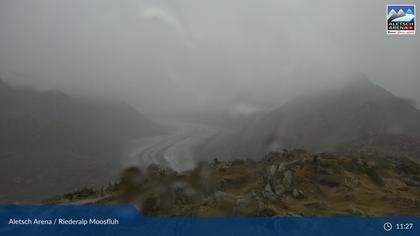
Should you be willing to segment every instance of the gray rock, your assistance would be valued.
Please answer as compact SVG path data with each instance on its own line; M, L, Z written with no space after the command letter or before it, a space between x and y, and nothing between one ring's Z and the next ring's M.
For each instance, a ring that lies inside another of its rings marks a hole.
M147 198L146 198L141 205L142 213L146 214L147 215L151 215L157 212L161 208L161 204L159 196L151 196Z
M405 179L404 181L407 186L416 187L420 187L420 181L413 180L409 179Z
M274 176L276 172L276 168L275 165L271 165L268 171L268 172L270 176Z
M192 203L196 194L195 190L188 185L187 183L181 182L177 182L172 186L175 199L175 203L184 205L187 204Z
M270 185L270 184L267 183L264 188L264 192L265 191L269 193L273 193L272 189Z
M228 194L222 191L217 191L214 193L214 197L216 202L220 202L224 200L228 195Z
M335 174L335 171L331 168L322 168L322 166L319 170L321 174L327 175L331 175Z
M295 189L293 189L292 196L297 199L300 199L304 198L304 194L303 191Z
M358 178L354 177L348 177L344 179L344 183L346 187L351 188L353 188L360 185L360 182Z
M246 210L250 208L252 204L252 202L249 198L242 196L243 197L239 197L236 201L236 203L234 208L234 212L237 214L241 214L241 212L246 212Z
M280 163L278 167L277 172L283 172L286 168L286 166L284 162Z
M293 174L292 171L288 170L284 173L283 179L283 183L285 187L290 187L292 183L293 178Z
M262 190L262 196L267 199L274 200L276 197L275 193L274 193L270 184L266 184L264 190L263 192Z
M287 189L281 184L279 184L274 187L274 191L276 195L281 195L287 191Z

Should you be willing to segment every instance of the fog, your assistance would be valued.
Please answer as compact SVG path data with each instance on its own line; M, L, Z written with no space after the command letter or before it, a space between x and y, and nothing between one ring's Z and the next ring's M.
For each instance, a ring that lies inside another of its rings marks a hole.
M385 1L329 1L221 0L204 1L198 0L131 0L121 1L77 0L69 1L47 0L2 0L0 4L0 77L9 82L33 86L43 90L58 89L69 93L123 100L150 116L157 117L218 112L248 113L277 107L290 97L306 92L310 89L329 86L354 77L359 73L367 75L371 80L399 96L420 102L419 58L420 52L420 41L417 36L387 36L385 29Z

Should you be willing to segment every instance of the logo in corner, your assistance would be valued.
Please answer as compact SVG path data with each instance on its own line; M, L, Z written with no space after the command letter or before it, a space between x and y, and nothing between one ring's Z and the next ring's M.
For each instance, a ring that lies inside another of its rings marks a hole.
M387 6L387 35L415 35L415 24L416 20L415 18L416 10L414 4L391 4Z

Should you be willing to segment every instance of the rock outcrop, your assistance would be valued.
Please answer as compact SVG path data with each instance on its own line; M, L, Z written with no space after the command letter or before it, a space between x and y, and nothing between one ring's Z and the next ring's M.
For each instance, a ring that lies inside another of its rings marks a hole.
M183 173L177 173L154 165L143 172L136 168L127 169L123 175L121 183L114 189L107 193L108 197L99 199L96 203L132 203L138 205L143 213L149 215L195 215L208 216L219 215L288 216L351 215L377 216L402 215L420 215L420 164L405 158L391 158L343 155L337 155L326 153L312 154L302 150L285 151L281 153L271 153L260 161L248 160L221 161L215 160L210 164L202 163L194 170ZM78 200L69 197L49 200L54 203L85 202L88 197L84 197ZM94 199L99 197L94 194L89 198ZM127 182L129 187L127 192Z

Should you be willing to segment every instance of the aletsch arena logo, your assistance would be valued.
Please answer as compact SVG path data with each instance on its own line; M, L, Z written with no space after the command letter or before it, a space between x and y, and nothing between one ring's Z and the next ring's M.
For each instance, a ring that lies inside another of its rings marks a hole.
M416 10L414 4L391 4L387 6L387 34L406 34L415 35L415 23L416 19L415 18Z

